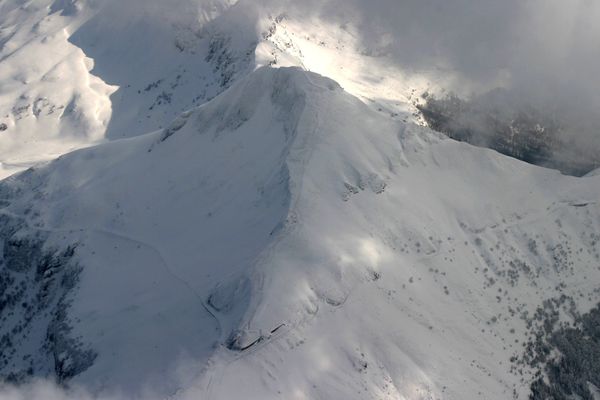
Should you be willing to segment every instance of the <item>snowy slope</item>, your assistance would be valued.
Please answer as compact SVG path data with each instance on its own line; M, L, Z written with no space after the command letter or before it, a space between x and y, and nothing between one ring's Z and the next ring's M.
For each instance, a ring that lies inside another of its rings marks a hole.
M109 2L101 8L70 37L70 41L82 49L87 55L95 60L94 73L119 88L111 98L114 111L105 135L110 139L135 136L164 126L179 114L212 98L231 85L238 75L243 76L255 68L253 53L256 43L255 18L250 7L227 0L198 1L178 0L167 4L158 0L147 2Z
M242 75L254 68L253 53L256 39L251 14L244 20L234 15L247 13L240 7L236 7L229 17L225 15L233 3L229 0L195 1L179 0L167 7L159 0L124 4L114 1L5 0L0 3L0 123L0 178L52 159L74 149L88 146L112 139L137 135L162 127L183 111L203 103L228 87L238 73ZM231 19L245 22L232 24Z
M46 161L73 149L96 142L102 138L111 115L111 104L108 96L116 89L89 72L93 67L93 62L77 47L68 42L69 30L73 28L71 17L54 11L47 1L18 2L14 1L2 1L0 7L0 176L4 177L42 161Z
M359 16L349 14L342 27L315 16L310 18L297 10L253 0L177 0L168 4L158 0L140 1L46 0L4 0L0 5L0 157L2 177L52 159L69 151L111 140L139 135L165 126L180 113L206 102L259 66L297 66L330 77L379 112L399 120L412 121L420 118L415 106L421 93L442 83L439 73L410 74L400 69L380 44L368 49L357 40Z
M524 344L542 322L530 318L544 301L565 295L581 313L597 303L600 277L599 176L572 178L441 137L431 131L381 114L351 95L332 80L295 68L260 68L208 103L183 114L163 130L70 153L42 168L33 169L2 181L3 283L14 296L2 309L0 337L18 327L9 344L2 342L2 376L17 371L16 381L30 373L86 386L92 393L122 391L126 399L141 391L148 397L231 399L235 398L458 399L527 397L532 370L510 359L522 355Z

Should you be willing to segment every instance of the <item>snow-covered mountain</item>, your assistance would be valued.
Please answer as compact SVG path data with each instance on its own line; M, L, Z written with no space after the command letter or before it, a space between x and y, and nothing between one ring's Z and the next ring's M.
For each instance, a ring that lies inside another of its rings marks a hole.
M169 15L157 0L136 21L115 2L0 1L2 19L2 101L7 127L0 138L5 161L12 154L24 167L76 147L85 147L0 181L2 262L0 274L0 378L24 386L35 376L104 397L164 399L505 399L594 393L599 384L592 340L590 366L567 385L550 372L564 343L590 343L600 288L600 174L571 177L449 139L418 124L413 94L428 84L390 73L383 59L353 45L351 25L340 31L320 21L301 21L291 13L268 14L246 2L213 2L189 9L189 19ZM35 114L31 100L40 97L64 110ZM31 64L33 51L41 51L56 60ZM19 98L24 100L21 120L11 107ZM0 397L28 398L8 388ZM151 23L159 15L170 21L168 25ZM180 8L196 3L181 0Z
M306 21L301 13L259 5L256 1L213 0L209 1L180 0L166 4L159 0L151 0L139 5L136 1L32 0L28 1L4 0L0 5L0 131L0 157L2 177L52 159L71 150L119 138L136 136L165 126L179 114L216 96L238 79L260 66L298 66L336 79L348 90L370 104L374 108L397 119L411 120L417 116L415 105L419 93L434 84L419 77L409 77L374 49L364 49L352 29L355 17L348 16L348 24L341 27L320 20Z
M145 133L167 123L181 112L201 103L223 90L221 74L234 73L234 66L226 65L228 49L218 45L217 33L202 41L200 29L226 8L228 2L204 4L204 8L193 9L191 1L182 0L172 6L183 7L181 14L187 18L168 18L161 13L160 1L149 2L137 11L134 3L82 1L55 1L37 0L25 2L8 0L0 3L0 48L2 93L0 103L0 121L3 131L0 140L0 155L4 176L42 161L47 161L72 149L91 145L109 139ZM198 56L192 47L197 45L206 57ZM214 60L208 56L208 46L215 52ZM159 17L168 21L157 23ZM239 68L244 69L249 62Z
M519 357L528 334L527 312L532 317L544 301L569 295L582 313L595 304L598 278L598 177L572 178L447 139L423 128L385 118L342 90L335 82L301 70L263 68L248 76L213 101L176 119L170 127L157 132L68 154L44 167L10 178L3 183L4 281L14 295L3 311L3 333L19 330L3 348L4 373L21 371L73 380L95 390L119 388L135 391L154 377L157 392L168 395L186 386L170 375L182 361L198 374L192 384L202 386L209 398L276 398L280 393L338 398L419 397L468 398L482 392L494 399L528 392L520 374L511 374L511 357Z

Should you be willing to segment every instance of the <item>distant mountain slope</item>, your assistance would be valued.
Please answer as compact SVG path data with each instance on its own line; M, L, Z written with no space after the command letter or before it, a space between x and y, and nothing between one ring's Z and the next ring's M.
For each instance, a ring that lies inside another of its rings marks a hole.
M111 115L110 94L116 89L90 73L94 63L80 49L68 42L69 32L75 23L70 17L57 12L51 15L50 1L33 1L25 2L8 0L0 3L0 178L32 165L51 159L69 151L101 140Z
M167 7L160 1L131 2L74 0L68 1L35 0L26 2L5 0L0 6L0 177L52 159L67 152L111 139L139 135L163 126L185 110L203 103L228 87L238 73L243 75L254 68L253 51L256 42L252 18L238 19L233 32L231 22L211 23L215 18L224 17L232 3L228 0L202 1L176 0ZM241 29L242 22L247 23L250 33Z
M128 397L145 388L164 397L224 399L327 398L364 399L398 398L501 399L527 397L539 365L527 359L524 345L545 327L551 335L557 318L565 322L593 308L599 301L600 261L599 177L573 178L442 137L435 132L381 115L341 89L335 81L295 68L260 68L242 79L207 104L185 113L161 131L70 153L47 165L9 178L0 184L3 246L1 336L2 375L16 381L32 374L82 384L97 393L121 388Z
M297 66L335 79L347 90L383 114L407 121L420 118L413 103L416 87L422 91L431 85L424 78L408 76L375 48L369 49L358 43L355 30L361 20L349 14L347 24L339 26L318 18L307 20L304 14L292 8L267 6L253 0L176 0L168 3L158 0L135 1L57 0L4 0L0 6L0 177L40 164L72 150L111 140L135 136L164 127L181 113L206 102L260 66Z
M577 128L567 118L564 111L556 110L541 110L517 99L511 98L506 91L496 90L469 100L462 99L455 95L437 98L428 94L424 103L418 106L428 126L454 139L497 150L501 153L536 165L559 170L568 175L582 176L600 166L600 148L593 142L577 141L575 133L569 131Z

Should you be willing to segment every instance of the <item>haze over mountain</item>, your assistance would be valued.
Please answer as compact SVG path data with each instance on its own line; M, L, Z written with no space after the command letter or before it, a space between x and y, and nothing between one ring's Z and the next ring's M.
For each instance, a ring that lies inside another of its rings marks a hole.
M577 145L561 154L597 144L593 68L598 59L587 52L598 38L595 3L522 2L310 1L304 3L232 0L197 1L0 0L0 155L4 180L0 182L0 399L496 399L599 398L600 176L597 170L571 176L446 137L426 112L428 96L453 92L464 99L498 99L492 108L462 107L445 117L478 124L475 134L492 135L480 115L516 127L506 109L524 112L533 107L545 118L558 107L563 112L561 139L576 138Z

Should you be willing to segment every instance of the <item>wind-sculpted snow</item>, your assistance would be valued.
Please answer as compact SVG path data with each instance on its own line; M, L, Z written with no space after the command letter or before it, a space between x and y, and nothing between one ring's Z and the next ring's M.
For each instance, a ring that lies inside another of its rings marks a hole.
M0 20L0 122L2 129L0 139L0 176L5 177L15 172L56 157L71 150L97 142L102 139L111 114L111 104L108 97L115 89L90 73L93 63L81 50L68 42L69 17L56 14L48 16L47 1L33 1L25 3L5 0L1 5Z
M232 6L235 2L228 0L179 0L167 3L157 0L145 1L109 1L97 5L97 11L70 35L69 41L83 50L95 63L93 72L109 83L119 88L111 97L114 112L104 134L110 139L135 136L162 127L183 111L202 104L220 93L236 80L254 69L254 49L256 45L255 19L252 6Z
M216 99L185 113L160 131L67 154L47 165L3 181L3 214L25 225L22 242L39 249L36 232L43 232L47 250L26 253L59 257L76 244L77 281L63 293L72 300L64 310L70 337L77 340L88 361L66 383L95 395L121 393L122 397L236 399L304 398L361 399L399 398L422 399L526 398L544 366L529 362L540 329L588 312L599 302L600 260L599 176L570 177L446 138L427 129L386 117L342 90L334 81L296 68L261 68L235 83ZM5 246L14 274L34 262ZM37 350L35 342L19 341L13 360ZM35 377L54 378L51 359L47 371L33 370ZM35 320L41 332L51 325L41 316ZM8 365L1 373L19 372ZM3 239L10 242L12 233L3 233Z
M8 0L0 3L0 177L5 177L34 165L38 165L75 149L90 146L111 139L135 136L162 127L183 111L199 105L218 94L255 67L253 54L256 43L253 17L239 6L228 12L233 3L228 0L179 0L166 5L161 1L34 0L27 2ZM219 23L213 20L223 16Z

